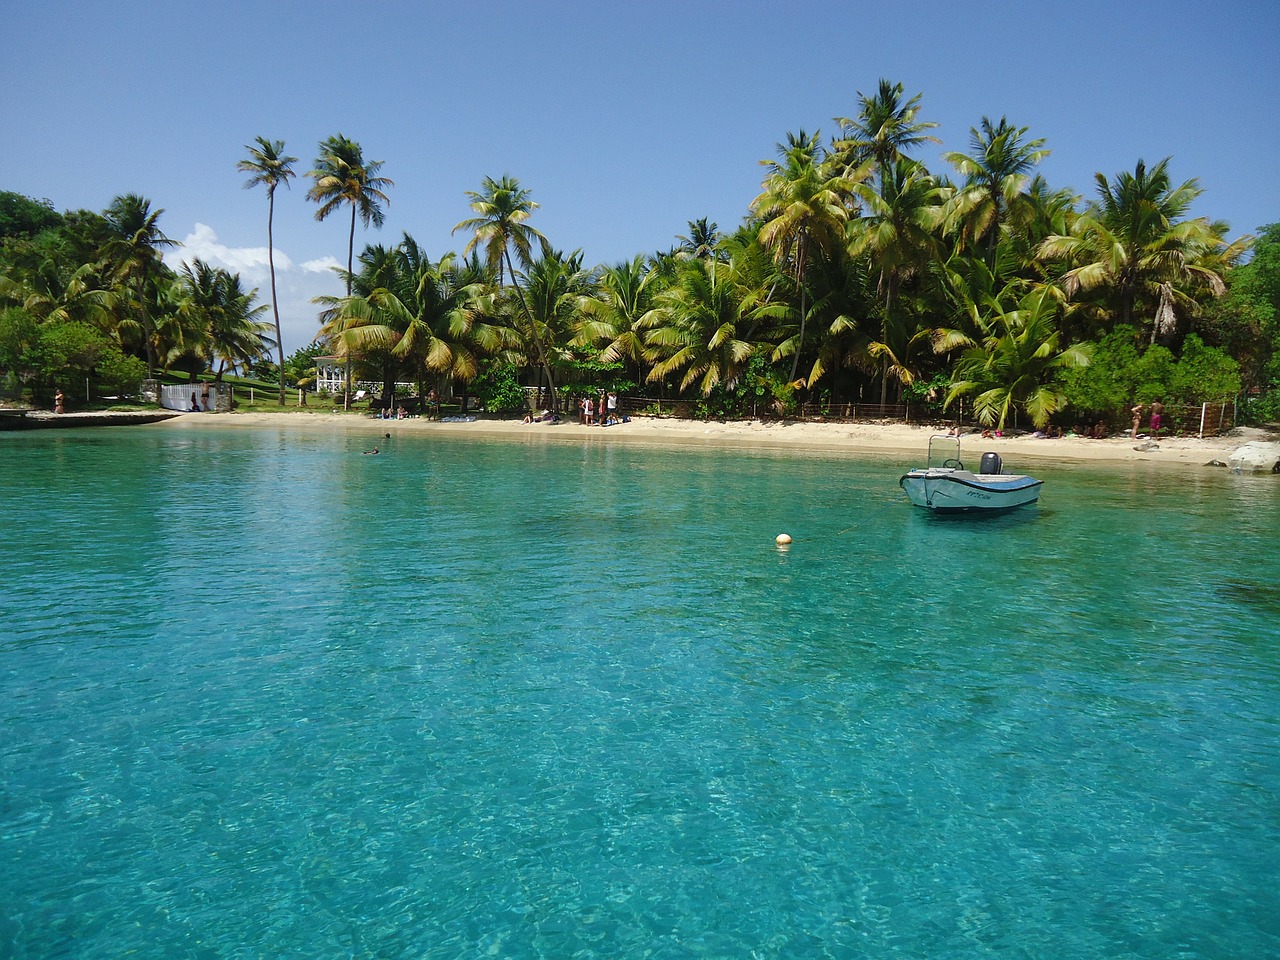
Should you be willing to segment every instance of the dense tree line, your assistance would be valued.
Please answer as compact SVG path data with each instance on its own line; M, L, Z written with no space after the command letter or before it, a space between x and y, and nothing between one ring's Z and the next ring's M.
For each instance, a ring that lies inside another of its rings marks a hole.
M1257 419L1280 414L1280 226L1265 227L1249 262L1242 262L1252 238L1228 242L1226 224L1188 216L1201 191L1196 181L1175 182L1168 159L1097 178L1089 198L1051 187L1037 171L1049 147L1006 119L981 118L965 150L943 153L947 171L934 171L914 157L935 129L901 85L883 81L828 138L802 131L788 134L765 166L761 189L735 230L694 219L673 247L612 265L585 267L581 252L557 249L531 222L538 206L516 178L487 178L468 198L472 214L454 227L463 249L431 256L408 232L392 247L371 243L356 253L356 225L381 226L392 183L356 143L339 134L320 143L307 194L320 218L349 213L344 295L319 302L317 344L290 361L276 352L281 388L300 377L299 365L322 349L346 358L354 378L518 398L517 381L545 386L551 406L575 389L618 389L690 401L710 416L766 407L785 413L799 403L931 403L939 414L960 406L986 424L1046 423L1056 415L1108 416L1136 401L1197 402L1245 394ZM146 369L220 372L262 362L281 337L237 277L196 262L176 275L158 257L167 243L148 200L119 196L104 213L56 213L50 205L0 194L0 367L38 393L66 371L93 364L100 375L131 377ZM282 142L259 138L238 167L267 192L267 239L272 245L276 187L296 176Z

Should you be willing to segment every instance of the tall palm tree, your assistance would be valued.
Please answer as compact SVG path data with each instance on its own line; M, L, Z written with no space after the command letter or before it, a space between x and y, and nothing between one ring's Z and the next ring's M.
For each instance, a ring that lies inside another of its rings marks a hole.
M913 329L899 309L903 284L921 273L937 255L937 233L942 217L943 189L921 164L907 159L891 161L882 173L877 186L859 185L857 192L867 211L865 216L849 224L849 253L853 258L868 255L878 276L877 291L882 303L882 327L880 339L870 345L870 353L881 360L881 404L886 403L888 378L891 374L901 383L910 383L914 376L909 360L909 351L920 339L921 331Z
M1061 261L1071 265L1061 277L1068 296L1096 290L1109 293L1120 323L1131 323L1136 304L1142 299L1152 314L1150 342L1169 332L1169 324L1176 324L1175 303L1192 310L1196 303L1193 293L1206 290L1216 297L1226 292L1222 274L1234 254L1224 240L1226 225L1201 218L1182 220L1202 190L1194 178L1174 187L1168 172L1169 157L1149 169L1141 159L1132 173L1123 171L1110 181L1101 172L1095 175L1099 198L1072 224L1069 234L1049 236L1038 248L1037 256L1049 261Z
M152 210L149 200L135 194L126 194L114 198L104 215L111 235L104 252L106 260L115 276L127 290L130 286L138 307L139 327L145 344L148 378L152 375L157 362L147 305L147 281L160 258L161 248L176 246L159 228L158 221L164 209Z
M299 158L284 155L284 141L270 141L260 135L256 139L257 147L248 144L249 158L238 162L237 169L251 175L244 185L247 190L260 184L266 186L269 206L268 225L268 252L272 299L276 338L279 355L279 406L285 405L284 355L278 302L274 256L273 223L274 217L274 192L281 183L287 187L294 176L292 166Z
M354 259L354 233L357 216L367 229L371 225L380 228L385 220L382 204L390 204L384 190L395 182L378 174L385 161L365 161L361 146L339 133L321 142L315 168L307 173L315 181L308 191L308 198L320 204L315 216L320 222L347 203L351 209L346 283L347 297L351 296ZM344 409L350 409L350 358L348 354L347 363L347 387L344 393Z
M361 146L338 133L321 142L315 168L306 174L315 181L308 191L307 198L321 204L314 217L321 222L344 205L350 205L351 215L347 269L347 292L349 296L354 257L354 234L357 217L367 229L370 225L381 228L386 217L381 205L390 203L384 189L394 185L394 181L378 175L385 161L365 161Z
M970 154L947 152L942 157L954 165L964 178L964 183L949 201L947 215L949 222L960 229L962 237L975 245L984 245L988 267L994 267L997 241L1013 213L1029 203L1027 192L1031 179L1031 169L1051 152L1044 148L1045 139L1024 140L1028 127L1014 128L1004 116L995 124L984 116L979 128L970 128Z
M869 173L869 164L841 175L831 173L823 163L824 157L817 133L810 137L802 130L797 134L788 134L788 143L777 145L781 160L761 161L770 170L762 185L763 191L752 203L753 214L761 220L760 242L772 251L778 265L787 264L799 296L799 334L792 357L790 379L794 380L804 341L807 307L806 269L812 252L829 250L842 240L844 227L849 217L849 201L853 186Z
M530 191L521 187L517 178L504 174L498 181L486 176L479 192L467 191L465 195L470 199L470 208L478 215L455 224L451 232L465 230L473 233L463 252L464 257L478 247L482 247L490 269L497 273L500 287L505 285L505 279L508 274L514 279L516 272L510 255L513 248L522 266L527 267L532 261L532 243L546 238L526 222L540 205L532 200Z
M537 323L519 283L511 254L513 248L522 265L527 266L532 263L531 249L534 239L545 242L545 238L526 222L539 205L533 200L529 191L521 186L516 178L504 174L498 181L486 176L480 192L468 191L465 195L471 199L470 207L478 216L457 223L451 231L466 230L474 234L463 250L464 257L478 247L483 247L488 267L497 273L500 290L505 286L505 277L509 274L534 340L539 362L549 387L551 410L558 411L559 400L552 371L548 346L544 343Z

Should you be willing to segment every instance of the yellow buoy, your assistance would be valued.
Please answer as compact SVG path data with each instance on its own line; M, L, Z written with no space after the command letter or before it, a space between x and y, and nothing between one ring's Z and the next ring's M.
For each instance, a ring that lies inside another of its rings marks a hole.
M788 534L782 533L776 536L776 543L780 546L788 545L792 543L792 537Z

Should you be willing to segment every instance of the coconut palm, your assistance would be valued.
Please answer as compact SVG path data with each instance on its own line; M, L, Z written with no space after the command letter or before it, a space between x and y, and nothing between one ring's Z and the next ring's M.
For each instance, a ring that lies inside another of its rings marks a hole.
M152 210L149 200L135 194L116 196L104 214L111 234L104 250L104 258L109 269L135 300L138 313L138 328L145 346L148 378L156 367L156 354L147 303L147 284L159 261L161 248L176 246L159 228L158 221L164 209Z
M780 308L767 305L759 289L741 284L733 263L718 263L712 260L692 260L681 268L676 284L659 295L653 327L645 336L645 341L656 361L647 379L651 382L661 382L673 374L681 374L680 390L697 388L705 398L718 386L732 387L743 373L756 347L747 334L767 311L779 312Z
M354 234L357 217L367 229L370 225L380 228L385 220L382 204L390 204L384 190L395 182L378 174L385 161L365 161L361 146L338 133L321 142L315 168L306 174L315 181L308 191L307 198L321 204L314 217L321 222L344 205L350 205L351 215L347 269L347 292L350 296L354 255Z
M554 249L544 240L540 256L530 264L521 284L527 324L516 324L517 330L526 341L551 345L568 343L586 304L596 294L595 279L591 272L583 268L581 250L567 255ZM567 358L565 350L559 357L549 353L551 360Z
M1038 257L1071 265L1061 277L1068 296L1097 291L1107 294L1119 323L1130 324L1139 300L1151 310L1151 343L1176 325L1175 308L1180 304L1187 312L1196 309L1195 294L1203 290L1216 297L1226 292L1222 274L1243 247L1229 247L1224 240L1226 225L1202 219L1182 219L1202 190L1194 178L1174 187L1168 172L1169 157L1149 169L1141 159L1132 174L1124 170L1109 181L1101 172L1095 175L1099 198L1072 224L1069 234L1049 236L1038 248Z
M675 251L677 256L703 259L717 256L717 245L720 238L718 224L705 218L688 221L688 235L678 235L676 239L680 241Z
M1031 179L1031 171L1050 151L1043 148L1045 139L1024 140L1028 127L1012 127L1004 116L995 124L984 116L979 128L970 128L970 154L951 152L943 154L943 158L953 164L965 181L948 203L947 216L950 226L958 228L963 240L984 247L988 266L994 266L996 245L1010 218L1017 209L1029 203L1027 192Z
M394 185L394 181L378 175L385 161L365 161L361 146L339 133L321 142L315 168L307 173L314 181L307 194L308 198L320 204L315 216L321 222L345 204L351 207L346 283L347 297L351 296L354 259L354 234L357 216L367 229L371 225L380 228L385 220L382 204L390 204L384 189ZM350 359L347 355L347 386L344 396L344 410L350 407Z
M388 258L367 248L361 258L367 268L355 285L358 292L332 305L321 332L339 342L343 351L384 357L384 395L389 395L394 385L394 367L405 362L411 363L419 384L419 396L423 394L423 375L428 371L465 384L476 376L480 356L500 348L504 340L500 329L486 322L474 305L487 286L488 274L473 263L459 262L454 254L447 254L434 264L407 233Z
M599 361L609 364L628 362L634 365L637 381L642 380L641 369L648 361L643 335L652 322L656 295L662 287L661 273L650 266L644 256L638 254L633 260L605 268L601 274L598 295L583 302L576 343L600 348Z
M487 264L498 276L499 286L504 286L507 274L514 279L516 272L510 256L513 248L522 266L528 266L532 261L532 243L545 238L526 222L539 205L533 201L529 191L521 187L517 178L505 175L501 179L485 178L480 192L468 191L465 195L471 199L470 208L479 215L457 223L451 232L465 230L473 233L463 252L464 257L479 246L483 248Z
M849 253L852 257L869 256L877 277L877 293L881 301L882 323L880 339L871 344L869 351L881 363L881 404L887 402L887 386L890 375L904 385L915 379L909 353L921 341L924 331L913 328L907 316L900 310L902 286L924 271L937 257L937 233L942 220L944 190L922 165L914 161L900 159L890 162L882 173L875 188L865 184L857 186L857 193L866 208L866 215L849 224Z
M238 162L237 169L251 175L244 185L246 189L261 185L266 186L269 206L268 221L268 253L274 321L279 358L279 405L284 406L285 398L284 359L274 260L273 222L274 218L274 192L281 183L287 187L294 176L292 166L299 158L284 155L284 141L270 141L260 136L256 138L257 146L247 145L245 149L249 151L249 158Z
M1042 427L1067 403L1061 380L1067 370L1088 364L1091 355L1088 345L1063 345L1061 316L1067 305L1063 290L1051 284L1034 284L1008 307L1010 291L988 302L981 318L982 335L976 340L970 340L960 359L944 407L963 396L973 395L973 413L982 423L1002 428L1022 408L1037 427Z
M916 120L922 95L918 94L904 102L904 86L881 78L875 95L868 97L859 92L859 112L855 118L835 118L841 130L832 151L848 167L856 168L866 161L873 161L878 172L886 170L890 164L904 158L911 149L926 143L939 143L938 139L923 132L938 127L936 123Z
M854 185L866 177L870 168L866 165L841 175L834 174L823 164L824 156L817 133L810 137L802 130L797 134L788 134L787 143L777 145L781 160L761 161L770 170L762 185L763 191L752 203L753 214L761 221L760 242L773 253L778 265L786 264L799 296L799 331L792 355L790 379L794 380L804 342L807 308L806 268L812 255L829 250L841 242L849 215L849 201Z
M474 234L463 250L464 256L482 246L488 267L498 274L499 288L505 287L505 276L510 276L549 389L551 410L558 411L558 399L548 345L543 342L540 327L520 286L511 253L513 248L522 265L528 267L532 262L531 249L534 239L545 242L545 238L526 222L539 206L513 176L503 175L502 179L485 178L480 192L469 191L465 194L471 199L470 207L478 215L455 224L452 233L464 229Z
M83 263L64 278L64 272L52 258L46 258L39 263L36 269L21 275L20 281L0 281L6 298L22 306L28 313L45 323L85 322L104 332L114 332L110 314L114 301L111 291L102 287L97 264Z
M257 290L244 291L239 274L210 266L198 258L183 265L182 276L190 301L188 308L203 320L211 360L218 361L215 379L220 381L227 370L236 371L269 354L271 325L259 319L268 309L265 304L255 305Z

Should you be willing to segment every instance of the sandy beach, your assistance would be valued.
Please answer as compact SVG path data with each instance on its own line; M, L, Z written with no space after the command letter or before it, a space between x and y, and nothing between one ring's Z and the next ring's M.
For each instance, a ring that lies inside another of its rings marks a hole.
M937 426L890 423L822 423L762 420L724 422L641 417L611 427L583 426L575 422L525 424L518 419L479 418L468 423L413 419L385 421L347 413L317 412L254 412L223 414L185 414L164 422L159 429L182 429L192 427L283 427L292 429L357 431L368 435L371 442L385 435L442 435L533 440L555 442L768 448L869 455L903 460L904 465L923 460L929 438L941 431ZM1273 432L1251 428L1238 428L1223 436L1163 438L1156 445L1124 435L1103 439L1034 437L1030 435L984 438L979 433L962 437L963 454L975 458L985 450L1000 453L1008 468L1031 461L1139 463L1144 462L1197 467L1216 461L1225 464L1232 452L1249 440L1275 439Z

